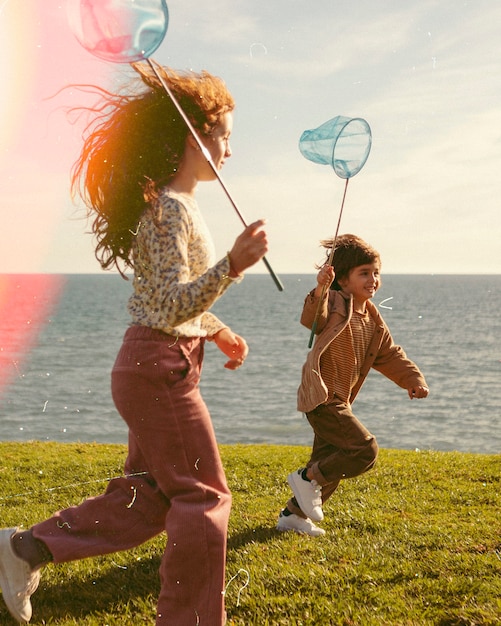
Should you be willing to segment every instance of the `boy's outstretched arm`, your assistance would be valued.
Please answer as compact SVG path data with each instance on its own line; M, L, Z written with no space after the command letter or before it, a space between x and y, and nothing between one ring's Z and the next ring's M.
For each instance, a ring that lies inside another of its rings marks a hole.
M416 385L418 386L414 386L407 389L409 397L411 400L415 398L425 398L429 395L429 391L428 387L424 386Z

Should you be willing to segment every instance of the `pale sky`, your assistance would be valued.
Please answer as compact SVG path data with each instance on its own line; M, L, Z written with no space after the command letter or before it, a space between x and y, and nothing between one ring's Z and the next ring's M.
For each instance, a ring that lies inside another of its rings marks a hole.
M340 232L355 232L381 251L384 273L500 273L501 197L501 4L492 0L423 0L416 2L365 0L301 0L214 0L210 2L169 0L170 21L166 37L152 58L177 69L207 70L224 78L237 103L231 144L233 152L221 175L247 221L265 217L271 246L267 258L277 274L314 272L314 265L324 257L317 242L335 233L344 184L330 168L306 161L297 148L300 134L338 115L365 118L372 128L373 146L365 167L349 183ZM91 83L109 88L130 74L128 66L100 61L82 48L69 30L64 3L57 0L0 0L0 208L3 220L0 235L0 272L100 272L81 209L73 205L69 192L69 172L79 150L81 128L70 124L63 108L83 103L83 94L71 89L56 95L61 88L74 83ZM219 255L223 256L242 226L217 182L199 185L199 202L211 228ZM261 263L254 271L267 272Z

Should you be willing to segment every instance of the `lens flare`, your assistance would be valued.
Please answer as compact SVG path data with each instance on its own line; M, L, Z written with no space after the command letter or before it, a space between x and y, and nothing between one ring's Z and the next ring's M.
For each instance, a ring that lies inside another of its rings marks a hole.
M0 396L14 378L23 376L23 366L29 355L29 351L36 343L41 329L49 321L51 313L57 305L65 281L62 275L24 274L22 275L0 275Z

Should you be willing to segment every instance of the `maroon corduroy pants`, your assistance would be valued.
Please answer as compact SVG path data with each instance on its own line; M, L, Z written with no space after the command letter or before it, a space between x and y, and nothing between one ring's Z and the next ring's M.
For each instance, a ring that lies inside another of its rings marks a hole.
M129 447L124 476L111 480L103 495L85 500L82 504L60 511L47 520L32 527L33 535L47 545L57 563L124 550L137 546L165 530L168 538L160 568L161 588L158 602L156 624L178 626L219 626L224 623L224 585L227 531L231 501L209 413L198 388L203 354L203 340L196 338L174 338L159 331L140 326L132 326L127 331L112 373L112 393L117 408L129 428Z

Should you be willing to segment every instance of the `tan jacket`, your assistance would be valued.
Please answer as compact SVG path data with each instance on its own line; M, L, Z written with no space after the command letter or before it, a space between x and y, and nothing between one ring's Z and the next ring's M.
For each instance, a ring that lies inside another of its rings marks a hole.
M307 357L303 366L301 383L298 390L298 410L305 413L328 401L328 390L320 374L320 357L327 347L350 321L353 309L353 300L351 296L335 290L329 290L323 300L317 324L315 342ZM368 300L367 305L369 313L377 324L360 372L360 376L351 393L350 404L354 400L364 382L371 367L375 369L404 389L419 385L427 386L424 377L415 363L408 358L402 348L394 344L389 330L374 304ZM308 328L312 328L318 305L319 299L314 296L312 291L306 297L300 322Z

